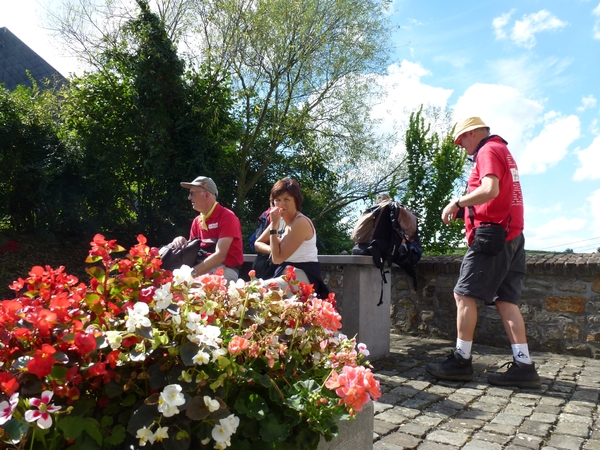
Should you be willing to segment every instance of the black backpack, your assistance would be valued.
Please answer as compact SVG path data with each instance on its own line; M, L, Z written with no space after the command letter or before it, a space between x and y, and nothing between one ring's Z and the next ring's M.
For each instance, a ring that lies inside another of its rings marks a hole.
M417 264L421 258L422 254L418 232L418 220L415 214L402 205L395 201L391 201L374 205L363 212L354 228L351 236L355 244L352 250L352 255L371 255L376 267L380 269L382 278L382 288L378 306L382 304L383 284L387 282L385 274L390 272L385 270L386 261L389 268L394 263L401 267L413 279L413 287L417 291Z
M272 263L271 255L262 254L258 253L252 265L252 269L255 270L255 274L257 278L268 279L273 278L276 270L278 266ZM256 240L270 224L270 208L266 210L259 216L256 230L249 239L251 248L255 251L254 243Z

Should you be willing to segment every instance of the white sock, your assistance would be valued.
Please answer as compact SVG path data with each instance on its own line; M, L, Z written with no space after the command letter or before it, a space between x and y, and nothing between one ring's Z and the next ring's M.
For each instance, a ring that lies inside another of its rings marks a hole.
M527 364L531 364L532 362L530 357L527 343L522 344L515 344L511 345L514 357L516 361Z
M471 353L472 345L473 341L465 341L457 338L456 349L456 350L463 358L468 359L471 357Z

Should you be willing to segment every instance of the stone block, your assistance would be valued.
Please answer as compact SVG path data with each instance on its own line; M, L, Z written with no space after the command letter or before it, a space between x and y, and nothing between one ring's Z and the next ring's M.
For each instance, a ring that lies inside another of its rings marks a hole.
M580 313L584 311L586 300L584 297L576 296L551 296L546 299L546 309L552 311L565 312Z
M373 441L374 421L373 417L374 411L373 401L369 401L363 408L354 419L341 421L339 423L339 434L332 441L327 442L322 438L316 450L365 450L373 448Z

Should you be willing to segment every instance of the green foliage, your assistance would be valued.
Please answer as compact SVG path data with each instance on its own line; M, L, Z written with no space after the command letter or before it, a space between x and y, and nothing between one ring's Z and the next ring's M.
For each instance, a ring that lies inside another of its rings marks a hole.
M70 230L70 223L73 218L70 208L76 196L68 187L76 170L76 159L61 143L58 136L56 117L58 106L57 98L51 90L41 90L32 79L33 87L18 86L15 91L9 92L0 86L0 216L14 230L27 232L62 227Z
M68 94L64 118L72 145L81 149L85 177L89 228L144 232L154 239L170 239L177 234L186 234L190 220L185 192L179 186L180 181L192 179L216 166L227 140L232 125L226 114L229 104L227 86L216 86L201 73L186 70L158 17L150 11L146 2L139 0L140 15L124 26L124 41L102 54L104 70L73 79Z
M466 156L465 152L455 145L452 138L452 130L446 129L446 135L441 138L437 131L433 131L430 123L426 124L422 106L418 111L411 114L409 127L406 133L406 162L409 174L402 202L417 214L419 218L419 230L423 251L432 254L445 254L457 248L463 238L462 233L463 225L462 221L456 221L447 226L441 221L441 212L450 200L453 194L460 189L460 182L463 175Z

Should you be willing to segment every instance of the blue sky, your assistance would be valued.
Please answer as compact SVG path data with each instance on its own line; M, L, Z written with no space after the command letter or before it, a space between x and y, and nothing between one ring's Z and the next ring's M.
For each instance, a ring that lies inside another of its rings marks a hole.
M465 116L478 115L490 126L492 132L506 138L519 166L525 201L526 249L560 251L571 248L578 252L593 252L600 247L600 57L600 0L552 0L438 1L395 0L391 7L391 20L398 26L393 36L394 51L388 74L379 81L387 90L385 101L375 107L374 112L389 128L406 123L408 115L422 103L451 108L456 122ZM6 26L64 75L80 70L75 59L62 57L60 47L42 27L44 13L35 0L1 1L0 26Z

